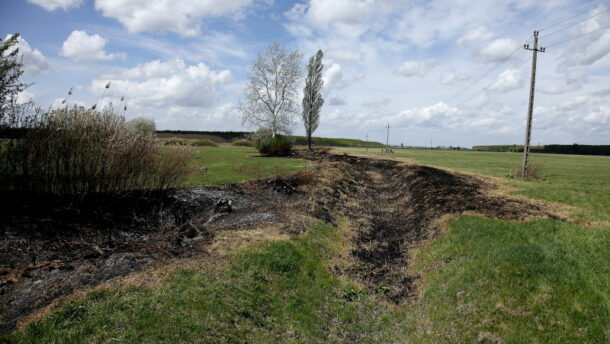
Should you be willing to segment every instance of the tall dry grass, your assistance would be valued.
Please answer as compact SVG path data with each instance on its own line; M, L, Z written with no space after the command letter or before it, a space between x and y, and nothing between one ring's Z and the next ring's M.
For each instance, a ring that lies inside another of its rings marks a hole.
M68 107L49 111L37 117L37 122L29 127L21 138L6 140L0 144L0 189L64 195L83 195L93 193L114 192L141 189L162 189L179 186L190 172L189 161L189 150L183 147L162 147L153 134L138 130L126 124L124 117L109 110L99 111L82 107Z

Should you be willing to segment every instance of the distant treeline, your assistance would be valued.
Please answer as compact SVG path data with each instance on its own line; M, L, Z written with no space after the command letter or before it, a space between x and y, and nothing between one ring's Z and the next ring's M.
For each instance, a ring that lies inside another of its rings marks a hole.
M355 139L333 138L312 137L312 144L317 145L328 146L351 147L362 147L381 148L386 146L381 143L372 141L366 141ZM293 136L296 145L307 145L307 138L304 136Z
M249 138L252 132L240 131L195 131L173 130L161 130L156 132L158 137L165 138L171 137L192 138L200 138L217 137L227 141L232 141L238 139Z
M535 146L531 146L529 151L536 153L565 154L588 155L610 155L610 145L583 145L579 144L565 145L551 144L553 145ZM490 146L473 146L472 150L481 151L508 152L523 152L523 145L492 145Z

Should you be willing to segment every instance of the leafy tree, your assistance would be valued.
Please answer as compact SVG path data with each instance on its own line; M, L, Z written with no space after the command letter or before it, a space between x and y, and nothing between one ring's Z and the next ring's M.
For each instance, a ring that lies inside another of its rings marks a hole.
M269 129L274 137L279 133L290 133L293 123L293 117L299 112L296 100L297 93L297 87L302 77L301 63L302 55L299 51L288 52L284 46L277 42L272 42L264 52L258 55L257 61L251 66L246 91L246 99L239 105L243 113L242 123L252 125L259 128Z
M0 123L3 123L6 115L7 108L16 101L17 95L25 89L29 85L19 81L19 79L23 73L22 64L19 58L19 51L18 46L19 38L19 34L17 33L2 41L0 38Z
M322 63L323 53L320 49L315 56L311 56L307 69L308 69L308 73L304 90L303 104L303 113L302 113L308 144L309 151L311 151L311 138L313 133L317 128L319 124L319 120L320 110L324 102L321 94L321 90L323 85L322 73L323 65Z
M143 134L149 134L151 135L155 133L156 129L156 125L153 119L150 119L142 117L138 117L131 120L127 122L127 125L137 131Z

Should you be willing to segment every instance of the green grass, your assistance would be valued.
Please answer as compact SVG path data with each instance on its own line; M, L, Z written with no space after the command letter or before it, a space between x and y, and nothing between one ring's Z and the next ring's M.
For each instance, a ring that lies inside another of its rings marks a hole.
M253 179L266 178L281 174L288 174L308 169L310 162L299 159L260 156L258 152L252 147L234 146L228 144L224 144L217 147L194 147L193 164L198 167L203 167L207 170L198 169L186 182L186 186L211 185L240 182Z
M525 223L514 223L476 217L464 217L450 224L450 231L419 252L416 262L417 272L426 274L426 281L420 291L421 299L416 321L433 332L429 338L422 337L422 342L438 343L445 342L474 343L481 337L500 338L502 343L607 343L610 339L610 253L610 229L586 228L550 220L542 220Z
M301 238L274 242L239 252L228 269L214 271L180 271L153 289L135 288L111 292L106 291L89 293L84 300L67 303L44 321L32 324L24 331L14 335L15 341L23 343L103 343L110 342L133 343L293 343L349 342L349 338L358 338L366 342L387 342L383 329L388 327L388 318L381 315L385 308L350 284L339 280L329 272L326 263L333 253L333 248L340 239L337 228L320 223Z
M380 150L356 148L338 148L337 151L344 151L353 153L406 158L411 159L418 163L433 166L477 173L504 178L508 185L520 190L517 193L528 197L556 202L578 207L573 214L576 219L583 222L593 221L610 222L610 157L604 156L591 156L544 154L532 154L531 159L541 164L542 179L525 180L509 177L509 170L519 170L523 154L517 153L437 150L395 149L395 155L381 154Z

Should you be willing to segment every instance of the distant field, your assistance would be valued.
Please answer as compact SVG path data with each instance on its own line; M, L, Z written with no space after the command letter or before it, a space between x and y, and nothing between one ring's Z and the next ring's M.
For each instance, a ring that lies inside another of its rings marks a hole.
M532 160L541 163L542 176L541 180L522 180L509 177L509 170L519 169L522 159L522 154L506 152L486 152L413 149L395 149L396 154L382 154L380 150L356 148L336 148L338 152L405 158L420 164L471 172L503 178L511 186L520 190L517 193L528 197L562 203L578 207L573 214L579 221L601 221L610 222L610 157L604 156L592 156L570 155L532 154Z
M246 180L264 178L270 177L281 174L288 174L308 169L309 167L309 162L301 159L266 157L261 156L253 147L237 147L226 144L222 144L217 147L194 147L195 153L192 161L197 170L187 181L185 186L213 185L220 184L241 182Z
M362 147L381 148L386 146L382 143L371 141L367 141L355 139L336 138L332 138L312 137L312 144L319 146L325 146L348 147ZM296 145L307 145L307 138L304 136L293 136Z

